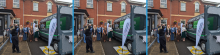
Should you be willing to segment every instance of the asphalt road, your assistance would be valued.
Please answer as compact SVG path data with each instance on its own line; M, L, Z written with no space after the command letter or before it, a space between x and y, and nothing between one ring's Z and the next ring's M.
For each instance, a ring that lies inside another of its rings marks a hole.
M105 53L105 55L118 55L118 54L114 48L112 47L115 46L121 46L121 42L113 38L112 37L112 41L108 42L110 41L102 42L102 45Z
M192 54L188 49L187 47L190 46L195 46L195 42L187 38L186 39L184 43L183 41L177 42L178 41L175 42L179 55L192 55Z
M39 38L37 42L33 41L34 42L28 42L29 47L32 55L45 55L41 49L38 47L43 46L47 46L48 44L48 42L43 40L40 38ZM68 54L71 55L73 54Z

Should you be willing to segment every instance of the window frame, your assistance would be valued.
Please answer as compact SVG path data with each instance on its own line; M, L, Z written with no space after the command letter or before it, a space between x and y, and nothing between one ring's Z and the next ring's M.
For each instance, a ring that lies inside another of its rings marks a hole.
M95 5L93 4L93 0L91 0L91 2L88 2L89 0L86 1L86 6L87 8L94 8L94 6L93 5ZM90 7L88 6L88 4L91 5ZM92 6L92 7L91 6Z
M167 0L160 0L160 8L167 8ZM163 3L164 7L162 7L162 5ZM164 3L164 1L165 1L165 2Z
M107 11L113 11L112 10L112 3L108 2L107 3ZM109 5L111 6L108 6ZM111 10L109 10L109 9L110 9Z
M161 20L166 20L165 25L167 25L167 19L161 19L160 22L161 24L165 24L161 22L163 21Z
M13 8L21 8L20 7L20 0L18 0L16 1L18 2L14 2L17 0L14 0L13 1ZM15 5L19 5L16 7L15 6Z
M111 23L109 23L109 25L113 25L112 24L112 20L111 20L107 20L107 23L110 21Z
M13 19L13 24L18 24L19 26L20 22L20 19ZM18 23L15 23L15 20L18 20Z
M200 5L199 2L195 2L195 12L199 12ZM197 8L198 11L196 11Z
M121 12L126 13L126 4L127 3L123 2L121 4ZM124 6L124 12L123 9L123 4Z
M47 5L47 12L52 12L52 2L48 2ZM51 8L51 11L49 11L49 8ZM48 6L51 5L51 7Z
M34 2L33 5L33 12L34 11L39 11L39 3ZM36 3L37 5L38 6L34 6ZM37 10L35 10L35 9L36 9Z
M181 4L180 11L186 11L186 3L181 2L180 6ZM185 6L182 6L183 5Z
M80 7L80 0L76 1L77 0L74 0L74 7L77 2L78 4L79 5L75 7Z
M5 5L5 6L4 6L0 5L0 6L5 7L6 7L6 2L6 0L1 0L0 3L1 3L4 5ZM4 3L4 4L3 4L3 3Z
M39 26L38 25L38 20L34 19L33 22L34 23L35 23L35 25ZM37 21L37 25L35 22L36 20Z
M87 24L92 24L93 26L94 22L94 19L87 19ZM93 23L89 23L89 20L93 20L91 22Z
M154 5L153 0L148 0L148 6L153 7Z

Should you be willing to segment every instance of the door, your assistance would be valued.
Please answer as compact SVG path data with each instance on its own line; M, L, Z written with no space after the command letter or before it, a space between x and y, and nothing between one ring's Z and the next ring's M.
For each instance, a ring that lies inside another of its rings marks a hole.
M4 20L3 22L4 16L2 15L0 15L0 35L3 35L3 30L4 24L3 26Z

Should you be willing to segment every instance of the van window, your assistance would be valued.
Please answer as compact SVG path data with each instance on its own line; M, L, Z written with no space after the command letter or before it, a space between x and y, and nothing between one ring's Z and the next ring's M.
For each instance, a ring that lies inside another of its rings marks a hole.
M218 22L219 18L218 20L218 15L212 15L212 14L208 16L208 29L211 30L217 30L218 28L218 24L219 20Z

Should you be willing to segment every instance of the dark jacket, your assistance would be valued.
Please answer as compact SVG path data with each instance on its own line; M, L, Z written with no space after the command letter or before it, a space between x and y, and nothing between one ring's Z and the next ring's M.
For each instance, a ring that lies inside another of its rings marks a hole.
M168 29L166 29L166 35L168 35L169 34L170 35L171 34L171 29L169 28L169 30ZM168 32L168 31L170 31Z
M93 27L92 31L93 35L95 35L99 32L97 32L97 27L95 30Z
M165 29L164 31L165 27L164 26L160 26L163 28L161 29L159 29L159 36L165 36ZM159 28L160 28L160 27L159 26Z
M19 27L14 27L11 31L12 36L17 36L18 32L17 28Z
M86 36L91 36L92 32L92 31L91 27L87 27L89 28L86 28L84 33L85 33Z

